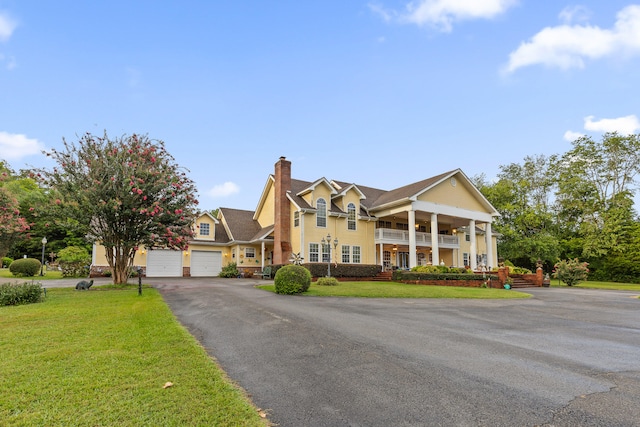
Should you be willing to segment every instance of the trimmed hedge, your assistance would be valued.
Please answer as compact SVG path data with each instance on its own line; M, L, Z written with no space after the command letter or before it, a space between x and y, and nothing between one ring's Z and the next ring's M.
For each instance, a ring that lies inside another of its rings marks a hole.
M40 272L41 267L41 263L39 260L32 258L24 258L13 261L10 265L9 269L12 274L17 277L32 277L36 275Z
M2 269L3 268L8 268L13 261L14 261L13 258L7 257L2 257L1 262Z
M465 274L447 273L424 273L411 271L397 270L393 272L392 280L397 281L406 281L435 280L442 281L453 280L466 281L475 280L473 281L489 279L493 281L498 281L498 275L487 274L483 277L483 275L463 273Z
M308 290L311 283L311 274L308 269L302 266L290 264L279 268L275 275L274 282L275 288L275 292L279 294L297 294L305 292Z
M337 264L331 263L331 277L338 277L354 278L361 277L376 277L381 271L381 265L357 264ZM303 266L308 269L313 277L326 277L328 268L327 263L304 263Z
M8 283L0 284L0 306L4 306L26 304L40 302L43 297L43 289L40 283L30 283L26 282L21 284L16 284Z

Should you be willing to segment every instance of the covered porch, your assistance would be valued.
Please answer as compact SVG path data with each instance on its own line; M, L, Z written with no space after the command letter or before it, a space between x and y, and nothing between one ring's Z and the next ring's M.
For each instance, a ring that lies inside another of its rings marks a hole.
M452 207L438 206L424 202L414 201L408 207L398 208L379 219L376 226L374 238L377 252L376 260L385 270L396 269L407 269L421 265L445 265L451 267L468 267L474 270L495 266L495 249L491 231L492 215L479 212L472 212ZM477 249L480 242L484 243L486 255ZM430 211L420 210L419 207L432 209ZM480 253L482 260L477 259Z

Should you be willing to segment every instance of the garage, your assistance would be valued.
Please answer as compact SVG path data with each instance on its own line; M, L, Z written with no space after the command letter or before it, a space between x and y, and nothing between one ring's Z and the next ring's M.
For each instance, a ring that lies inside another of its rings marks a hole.
M182 252L173 250L149 250L147 258L146 277L183 277L182 264Z
M222 251L191 251L191 262L190 275L193 277L210 277L217 276L220 272L222 268Z

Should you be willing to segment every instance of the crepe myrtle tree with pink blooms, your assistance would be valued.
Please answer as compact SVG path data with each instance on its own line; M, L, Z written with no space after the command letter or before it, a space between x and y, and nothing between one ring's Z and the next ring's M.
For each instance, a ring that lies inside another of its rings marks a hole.
M587 262L581 262L576 258L574 259L560 260L554 265L553 276L563 282L568 286L574 286L587 279L589 271Z
M130 273L136 251L141 244L150 249L156 247L185 250L193 233L192 225L197 215L197 204L195 184L186 174L186 170L177 165L174 158L167 152L163 141L153 140L145 135L132 134L110 139L105 130L103 137L85 133L74 143L63 139L64 149L44 152L58 164L51 170L39 170L38 176L46 186L60 196L54 202L64 215L75 219L89 229L87 237L91 243L97 242L104 245L114 284L126 283Z

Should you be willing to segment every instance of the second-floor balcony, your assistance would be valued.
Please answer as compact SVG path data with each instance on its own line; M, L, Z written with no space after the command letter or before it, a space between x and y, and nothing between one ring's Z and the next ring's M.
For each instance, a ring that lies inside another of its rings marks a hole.
M409 231L383 228L379 228L375 230L375 243L378 244L382 243L386 244L407 245L409 244ZM439 248L451 248L455 249L460 247L458 236L453 235L437 234ZM416 231L416 246L426 246L430 247L432 244L431 233L419 232Z

